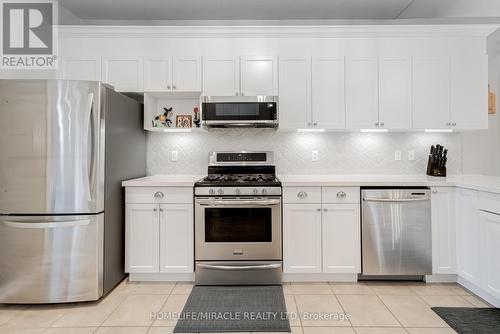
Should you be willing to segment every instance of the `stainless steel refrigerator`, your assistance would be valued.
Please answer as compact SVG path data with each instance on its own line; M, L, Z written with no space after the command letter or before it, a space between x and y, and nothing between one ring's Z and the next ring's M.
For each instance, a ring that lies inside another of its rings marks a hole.
M142 104L98 82L51 80L0 80L0 303L53 303L97 300L115 287L124 277L124 199L121 180L145 176L146 137L143 127Z

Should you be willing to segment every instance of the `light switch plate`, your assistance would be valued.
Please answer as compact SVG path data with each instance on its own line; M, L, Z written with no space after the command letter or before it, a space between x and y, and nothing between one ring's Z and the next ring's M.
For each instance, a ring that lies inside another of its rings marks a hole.
M171 151L171 161L176 162L178 161L178 151Z
M409 150L408 153L408 160L410 161L414 161L415 159L415 151L413 150Z
M315 151L312 151L311 158L313 162L318 161L319 159L319 152L317 150L313 150Z
M394 159L397 161L401 161L402 159L402 154L401 150L396 150L395 152Z

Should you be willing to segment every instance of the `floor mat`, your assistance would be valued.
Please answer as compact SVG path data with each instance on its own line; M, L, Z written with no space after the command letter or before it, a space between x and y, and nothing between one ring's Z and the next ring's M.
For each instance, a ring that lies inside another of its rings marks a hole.
M432 310L436 313L451 327L460 334L479 334L500 333L500 309L494 308L472 308L450 307L433 307Z

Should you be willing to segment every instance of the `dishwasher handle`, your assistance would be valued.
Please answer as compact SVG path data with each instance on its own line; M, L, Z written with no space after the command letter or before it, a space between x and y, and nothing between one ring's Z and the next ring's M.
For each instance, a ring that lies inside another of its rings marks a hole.
M364 203L365 202L376 202L395 203L399 203L416 202L429 201L431 197L425 196L426 197L410 198L399 198L401 199L393 198L369 198L367 197L363 198Z

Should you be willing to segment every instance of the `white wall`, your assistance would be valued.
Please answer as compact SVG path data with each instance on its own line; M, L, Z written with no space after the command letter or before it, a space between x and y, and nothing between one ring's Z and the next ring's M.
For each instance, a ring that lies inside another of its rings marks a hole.
M489 115L489 129L485 131L479 131L467 132L462 134L463 161L463 174L482 174L487 175L500 176L500 81L500 29L488 38L489 72L489 79L490 87L497 97L497 114Z
M344 133L335 132L315 133L304 133L277 131L268 129L213 129L207 132L195 130L191 133L149 133L148 138L147 167L148 175L163 174L207 174L208 154L213 150L268 150L276 152L276 163L278 174L425 174L428 154L431 145L440 144L448 148L450 157L448 168L450 174L461 174L462 152L459 134L432 134L420 132L404 133L362 133L358 132ZM394 161L394 150L403 150L403 161ZM311 150L319 150L319 161L311 162ZM415 150L416 161L408 161L407 150ZM178 151L179 159L176 163L170 160L172 150Z

